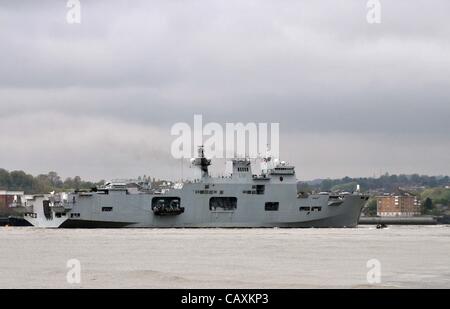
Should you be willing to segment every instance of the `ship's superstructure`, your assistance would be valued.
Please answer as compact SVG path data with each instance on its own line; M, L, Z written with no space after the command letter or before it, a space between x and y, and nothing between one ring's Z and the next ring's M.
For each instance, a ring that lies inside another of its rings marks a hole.
M279 161L269 157L265 158L265 167L259 175L252 174L251 161L246 158L236 158L232 160L232 174L228 177L211 177L208 172L208 166L212 163L205 156L203 147L199 147L199 156L191 161L192 165L201 171L200 179L174 186L168 190L160 191L152 190L147 186L133 182L111 182L97 188L65 193L36 196L23 202L13 205L15 209L23 214L25 219L34 226L47 227L107 228L118 227L293 227L356 227L362 208L368 197L359 193L333 194L329 193L315 194L297 193L297 181L294 167L283 161Z

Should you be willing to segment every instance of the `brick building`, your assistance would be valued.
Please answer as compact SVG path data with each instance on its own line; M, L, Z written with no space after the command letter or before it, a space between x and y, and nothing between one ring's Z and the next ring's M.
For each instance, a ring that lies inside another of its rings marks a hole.
M23 196L25 192L19 191L4 191L0 190L0 216L12 215L14 212L9 206L14 200L16 196Z
M398 195L393 195L377 196L377 216L416 216L421 215L421 207L420 200L416 196L408 194L402 194Z

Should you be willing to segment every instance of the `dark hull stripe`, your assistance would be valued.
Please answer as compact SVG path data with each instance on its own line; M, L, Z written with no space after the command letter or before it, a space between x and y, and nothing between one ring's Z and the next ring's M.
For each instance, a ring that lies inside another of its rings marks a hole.
M60 228L122 228L127 226L131 224L131 223L126 222L122 222L100 221L78 220L74 220L68 219L70 220L67 220L61 224Z

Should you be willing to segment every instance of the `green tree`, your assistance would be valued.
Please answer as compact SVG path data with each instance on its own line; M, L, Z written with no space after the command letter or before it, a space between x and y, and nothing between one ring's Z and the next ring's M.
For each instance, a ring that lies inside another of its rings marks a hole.
M29 175L22 171L12 171L10 174L10 185L9 189L15 190L19 190L32 191L33 185L33 176Z
M366 204L363 209L363 213L367 216L376 216L377 214L377 200L374 196L373 198L370 198Z
M323 191L330 191L333 185L333 181L330 179L326 179L322 181L320 186L320 190Z
M48 178L51 184L54 188L61 188L63 185L63 183L60 177L56 172L52 171L48 173Z
M312 191L311 187L305 182L298 182L297 185L297 192L311 193Z
M344 191L351 192L355 191L357 187L357 183L355 182L347 182L349 183L344 183L336 185L331 188L331 191Z
M10 184L10 176L9 172L3 169L0 169L0 188L5 189L9 188Z
M424 202L423 205L424 211L425 213L429 213L432 212L432 211L434 207L433 202L431 198L427 197Z
M34 179L33 192L31 193L46 193L52 191L53 191L53 187L49 178L48 175L44 175L43 174L36 176Z

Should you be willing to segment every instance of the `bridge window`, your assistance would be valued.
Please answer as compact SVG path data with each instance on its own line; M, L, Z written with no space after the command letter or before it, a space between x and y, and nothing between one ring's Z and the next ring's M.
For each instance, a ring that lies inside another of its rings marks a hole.
M113 209L113 207L102 207L102 212L111 212Z

